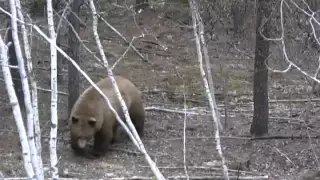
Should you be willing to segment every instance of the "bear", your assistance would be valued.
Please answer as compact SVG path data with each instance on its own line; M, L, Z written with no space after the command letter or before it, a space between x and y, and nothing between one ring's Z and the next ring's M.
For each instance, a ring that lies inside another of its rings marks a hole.
M107 151L109 146L115 142L115 138L119 125L120 125L112 111L108 107L107 103L101 94L92 86L90 86L80 95L70 111L69 121L71 140L71 147L76 155L84 156L90 158L95 158L103 156ZM129 80L121 76L117 75L115 79L122 97L125 102L132 122L140 137L144 137L145 112L139 89ZM125 117L120 103L114 89L110 78L108 77L96 82L97 87L99 87L109 100L110 103L116 111L121 119L126 123ZM94 140L92 150L86 149L87 142L93 138Z

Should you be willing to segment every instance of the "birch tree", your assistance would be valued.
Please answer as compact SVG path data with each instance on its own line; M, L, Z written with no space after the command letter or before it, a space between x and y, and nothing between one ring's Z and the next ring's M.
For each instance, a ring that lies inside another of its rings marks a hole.
M28 72L30 78L31 90L31 95L32 99L31 99L33 114L34 135L36 149L39 167L39 178L44 178L43 166L41 154L41 135L39 119L38 106L37 84L37 83L35 79L35 75L33 71L33 68L31 56L31 51L28 40L27 30L24 23L20 23L23 39L25 55L26 56ZM18 12L19 19L24 22L24 17L21 11L21 5L19 0L16 0L16 4Z
M226 165L224 156L223 155L220 140L220 135L219 128L221 123L220 123L216 113L214 102L214 101L211 94L208 81L206 77L205 71L203 67L203 57L201 49L201 40L200 36L204 33L202 30L201 26L203 26L204 25L200 25L200 30L199 30L197 25L202 21L198 22L198 19L200 19L198 10L197 9L197 4L195 0L189 0L190 9L192 16L193 29L196 42L197 57L198 57L200 72L204 83L205 89L206 94L208 98L213 120L214 122L215 128L215 132L216 148L221 159L222 163L221 163L223 168L224 178L227 180L229 180L228 169Z
M2 62L2 69L6 87L8 93L9 99L9 101L12 107L13 114L18 131L22 150L24 164L24 168L27 174L28 178L33 179L35 174L33 168L31 160L30 152L27 135L26 132L24 125L22 116L17 97L15 91L14 86L11 75L9 61L7 56L8 48L4 43L1 36L0 37L0 53L1 57L0 62Z
M50 38L51 44L50 42L51 63L51 121L50 142L50 157L51 175L53 179L57 179L59 177L58 172L58 167L57 169L58 164L57 153L56 149L57 139L58 116L57 107L57 60L56 39L56 34L54 29L54 25L52 7L52 2L51 0L47 0L47 13Z
M14 85L15 90L21 110L23 110L25 109L24 102L24 98L21 81L18 68L10 68L11 73ZM15 66L19 65L18 64L16 55L15 51L15 47L13 43L7 48L9 48L8 53L9 51L9 61L10 65ZM6 42L13 42L12 36L12 32L11 27L10 18L8 18L9 20L7 26L8 30L6 40Z
M28 140L30 151L32 165L36 175L37 179L41 179L41 173L39 165L37 152L35 144L34 135L34 125L33 116L34 118L33 111L31 101L30 91L27 74L25 70L24 60L22 54L20 44L18 37L17 18L17 4L21 4L18 2L13 1L15 0L10 0L9 3L10 4L11 18L12 36L13 42L15 46L16 57L17 57L19 71L21 79L22 87L24 95L24 102L26 110L27 116L28 136Z

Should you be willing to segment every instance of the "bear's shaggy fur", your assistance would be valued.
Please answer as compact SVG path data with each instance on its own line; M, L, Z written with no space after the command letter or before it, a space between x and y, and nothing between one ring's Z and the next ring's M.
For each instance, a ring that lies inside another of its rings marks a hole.
M114 143L117 130L119 125L113 113L109 108L105 100L94 87L90 86L78 98L73 107L69 118L69 122L71 133L71 146L76 154L91 157L97 157L105 154L110 144ZM118 76L114 76L120 92L125 102L132 121L140 137L143 137L144 133L144 129L145 113L140 93L134 84L124 77ZM107 77L108 78L103 79L96 83L96 84L108 98L112 106L117 112L121 119L125 122L125 119L123 111L112 85L111 79ZM84 148L91 138L94 138L93 150L90 152Z

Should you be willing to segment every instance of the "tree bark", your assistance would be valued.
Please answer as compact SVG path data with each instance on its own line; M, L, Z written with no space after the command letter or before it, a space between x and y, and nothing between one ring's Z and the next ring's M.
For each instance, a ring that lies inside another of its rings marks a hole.
M64 38L68 32L67 26L63 17L61 16L64 16L63 12L66 5L67 5L66 1L62 0L55 0L53 4L54 4L54 10L58 13L61 18L62 19L58 18L55 19L56 31L57 35L56 42L57 46L58 46L65 51L66 51L66 48L64 48L63 44L66 44L67 40ZM67 61L65 59L63 55L59 52L57 52L57 76L58 83L61 84L66 80L63 75L63 68Z
M268 100L268 70L266 66L266 60L269 54L269 50L270 42L264 39L260 33L260 27L264 21L261 21L267 17L270 17L271 9L271 2L268 0L257 0L257 8L256 31L256 44L255 55L254 76L253 95L254 107L254 111L253 120L250 131L252 135L260 136L268 133L268 117L269 113ZM265 36L268 37L270 33L271 26L270 21L267 21L261 29L261 33Z
M79 73L75 67L73 66L71 62L69 62L68 65L68 76L69 80L68 85L69 96L68 103L69 115L74 104L79 96ZM79 55L79 41L73 31L71 27L69 29L69 40L68 40L70 52L69 50L69 56L78 64L80 64ZM80 23L77 17L79 14L80 9L81 1L77 0L74 0L71 5L71 9L73 13L70 13L68 17L70 22L77 33L79 33L80 29Z
M10 71L12 75L12 79L14 84L14 87L21 110L23 111L25 110L24 97L21 80L20 74L18 69L12 68L10 68ZM11 42L11 44L9 47L9 61L10 65L14 66L18 66L18 63L15 50L15 46L13 42L12 33L10 22L10 20L9 19L7 26L7 28L9 28L6 42Z

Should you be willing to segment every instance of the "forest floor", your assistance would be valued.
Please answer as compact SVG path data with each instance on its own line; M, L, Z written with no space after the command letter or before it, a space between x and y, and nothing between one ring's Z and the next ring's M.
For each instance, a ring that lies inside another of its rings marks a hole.
M136 16L136 24L131 13L120 9L116 15L108 15L108 21L128 39L141 34L140 29L147 29L150 34L136 40L135 47L146 57L150 63L145 62L131 49L116 66L114 73L128 78L142 91L146 112L145 136L142 140L147 151L166 177L185 179L183 156L183 125L186 120L186 164L189 176L207 179L216 176L222 176L219 156L216 149L214 124L209 112L209 108L197 59L192 28L180 22L191 22L186 13L182 14L169 10L164 15L152 8ZM246 37L236 42L225 27L217 29L214 40L208 40L208 48L211 61L217 103L221 114L221 123L225 123L224 106L224 78L227 82L228 98L227 118L228 126L220 133L222 149L229 168L234 168L228 174L233 177L258 176L268 176L270 180L296 180L308 169L316 169L318 165L315 155L320 156L320 144L318 138L309 139L307 135L318 136L320 107L318 101L313 101L307 106L308 94L310 86L298 71L293 70L285 74L269 72L269 93L270 101L269 138L252 141L249 133L253 112L252 93L255 37L254 28L246 32ZM153 178L153 174L144 157L130 141L119 141L115 143L109 153L101 159L91 160L74 156L69 144L69 132L66 125L67 113L67 96L59 93L59 119L58 140L59 172L61 177L72 177L82 179L104 179L121 178L127 179L136 176ZM0 92L0 157L0 171L4 177L25 177L18 135L4 83L0 81ZM49 46L41 39L33 38L33 58L37 72L38 86L44 89L50 89L49 56ZM50 127L50 93L39 89L39 103L43 145L44 166L49 167L49 151L48 147ZM101 21L99 28L109 63L113 64L127 48L120 38ZM95 82L107 75L106 71L97 64L90 53L81 48L81 67ZM90 28L92 23L87 22L87 30L83 29L80 35L86 45L99 56ZM202 115L183 114L184 99L188 109ZM81 75L81 92L90 85ZM276 45L272 45L271 52L281 57L281 53ZM67 83L61 83L58 91L67 92ZM274 62L272 67L283 68L281 62ZM315 65L308 61L306 69ZM290 49L290 52L297 52L299 49ZM168 47L165 51L160 45ZM170 113L164 109L175 110ZM158 107L157 111L149 107ZM37 23L45 24L46 20ZM310 112L306 118L305 112Z

